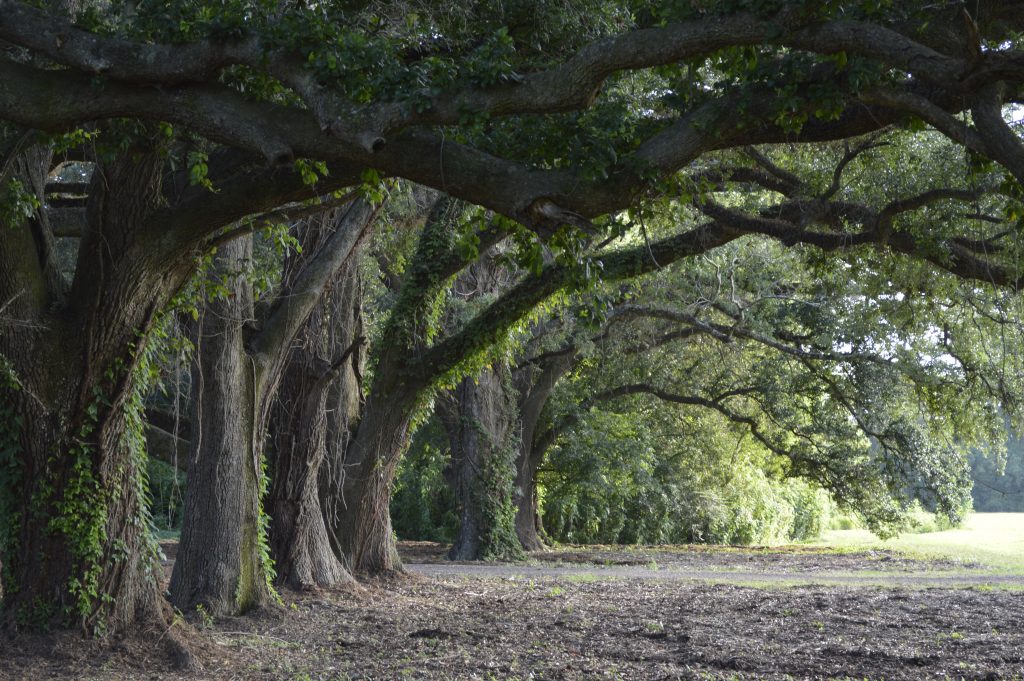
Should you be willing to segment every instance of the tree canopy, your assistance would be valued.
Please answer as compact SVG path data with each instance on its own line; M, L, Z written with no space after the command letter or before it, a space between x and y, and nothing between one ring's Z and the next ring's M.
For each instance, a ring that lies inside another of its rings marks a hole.
M769 473L814 479L886 527L915 492L953 517L966 499L964 450L1022 423L1020 289L1024 216L1024 144L1019 136L1024 10L1019 2L769 0L632 2L544 0L314 2L163 0L0 0L0 527L5 623L76 621L97 631L123 628L160 610L144 483L140 392L153 372L152 353L183 287L214 250L221 295L203 308L225 331L199 326L210 353L196 358L194 431L192 483L220 491L192 496L212 510L192 516L195 536L223 536L223 571L206 575L200 541L182 541L192 572L175 580L175 599L235 612L269 595L266 496L306 524L302 542L273 541L279 552L323 558L330 577L399 569L387 505L410 435L443 393L510 433L513 405L522 424L520 442L493 437L481 455L515 458L525 481L502 470L494 515L532 525L532 482L540 453L594 405L672 403L717 432L745 432ZM258 310L240 273L252 267L251 234L279 222L273 293ZM365 244L383 286L368 307L371 346L365 363L359 260ZM288 424L315 424L317 455L302 459ZM467 451L482 441L452 418L448 434ZM273 461L281 484L267 489L266 460ZM631 360L601 363L608 352Z

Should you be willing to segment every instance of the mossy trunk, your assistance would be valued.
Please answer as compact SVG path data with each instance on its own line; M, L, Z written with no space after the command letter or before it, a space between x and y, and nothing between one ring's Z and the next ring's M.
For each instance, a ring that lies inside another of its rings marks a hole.
M94 192L103 197L90 212L90 228L81 241L74 285L69 289L53 268L50 232L41 213L23 225L0 224L4 242L0 251L0 291L21 291L4 303L7 318L17 320L17 328L0 327L0 561L3 565L2 625L9 630L77 625L94 634L138 633L150 626L165 628L169 621L158 583L159 568L142 492L145 459L140 400L137 393L138 365L145 360L146 341L157 315L187 276L189 262L153 262L150 248L133 240L136 229L159 203L161 161L156 156L140 155L100 166L104 184ZM32 159L43 175L25 179L41 196L49 156Z
M192 381L192 427L182 532L170 586L171 602L188 616L200 609L208 615L236 615L271 602L272 592L263 555L261 505L262 466L264 395L259 394L261 385L260 368L244 350L244 326L253 316L251 286L244 277L252 251L251 237L243 237L221 247L215 259L215 274L229 278L228 294L206 304L197 326L197 359Z
M517 439L513 430L516 414L515 396L506 367L491 368L487 367L478 376L464 379L439 405L439 413L449 437L451 458L446 474L457 503L460 522L458 534L449 554L451 560L507 560L523 557L514 526L516 512L512 499L515 457L518 450Z

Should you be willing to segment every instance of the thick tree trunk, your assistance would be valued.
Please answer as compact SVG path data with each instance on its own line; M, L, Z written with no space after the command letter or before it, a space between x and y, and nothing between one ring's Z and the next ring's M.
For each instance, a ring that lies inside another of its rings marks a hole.
M409 430L415 404L409 402L406 395L391 390L371 390L356 436L351 442L346 453L341 483L334 495L342 509L329 517L340 554L345 558L350 571L356 574L373 575L404 571L393 537L389 508L392 485L397 465L408 444Z
M93 207L90 230L82 239L75 283L69 294L51 268L46 225L35 221L27 227L0 224L5 242L0 250L0 291L17 291L4 312L17 321L17 329L0 332L0 436L8 446L0 446L0 547L4 572L3 624L9 629L60 626L76 622L89 632L111 634L140 631L147 625L167 624L157 581L158 567L141 494L144 458L141 404L135 390L137 364L144 360L145 340L157 314L187 275L189 263L153 263L149 247L131 240L135 229L158 203L160 160L140 154L136 161L123 160L103 166L103 201ZM35 245L15 243L24 237Z
M266 506L271 517L270 546L279 584L296 589L342 585L354 581L335 552L327 527L320 497L321 469L328 453L328 437L337 438L334 451L344 452L349 433L359 416L361 397L360 379L365 358L362 335L361 292L358 263L352 260L336 274L330 293L320 304L293 346L271 414L272 443L270 460L271 486Z
M301 239L305 253L299 266L286 272L280 292L258 326L254 325L251 285L235 273L246 270L251 254L251 236L231 242L217 254L219 272L233 278L229 297L208 304L200 333L198 370L194 380L192 449L182 538L171 586L172 601L186 613L201 605L210 614L234 614L268 603L274 595L268 581L272 571L266 532L270 521L260 512L266 477L262 469L271 402L275 398L291 345L340 269L344 267L368 232L376 211L364 201L356 200L322 220L306 224ZM289 503L316 504L316 472L299 481L282 478L279 491L287 512ZM317 510L297 508L293 523L282 532L310 530L296 539L308 548L324 552L328 544L314 526L301 524L318 516ZM316 399L296 407L313 410L302 426L317 424L323 400ZM345 579L334 567L321 565L323 578ZM280 550L287 555L291 548L282 545ZM281 524L288 525L290 520L283 514Z
M548 446L538 446L539 427L545 407L558 381L572 369L576 361L575 350L565 353L552 355L537 366L526 366L516 371L514 379L520 394L519 405L519 449L515 463L516 475L513 499L516 507L515 529L521 545L527 551L536 551L544 549L543 534L536 484L536 475Z
M397 301L384 330L379 357L358 428L341 457L336 451L330 453L324 484L325 511L340 554L344 557L351 572L363 574L389 573L402 570L391 526L389 503L396 468L408 445L411 423L434 377L422 372L411 378L410 372L421 358L419 353L429 332L430 311L443 293L446 282L466 263L455 255L450 224L458 212L451 200L442 199L433 206L420 238L415 257L403 280Z
M512 499L515 454L519 449L512 427L516 416L515 397L506 368L486 368L475 378L465 378L439 406L441 419L448 433L451 449L451 460L446 472L459 508L460 525L458 534L449 555L451 560L475 560L514 559L521 557L522 553L514 526L515 510Z
M295 589L318 587L332 587L351 582L351 577L333 551L320 504L317 474L324 456L326 435L326 386L318 385L320 376L302 371L309 368L293 360L279 393L282 414L274 414L271 419L284 421L282 428L274 434L270 463L272 482L266 508L270 516L270 550L277 574L278 584Z
M0 410L10 407L23 423L15 454L4 465L4 499L0 514L4 514L4 622L9 628L47 628L75 622L89 633L116 634L159 621L162 609L157 579L156 549L145 523L139 522L144 515L144 503L140 495L145 453L129 440L122 408L127 395L116 396L110 409L90 402L81 409L67 409L76 397L61 391L38 403L41 391L20 372L24 384L18 391L5 391ZM40 361L39 345L33 349L34 361Z
M209 615L235 615L267 604L273 599L262 555L260 496L262 476L262 395L258 394L260 384L259 368L244 349L243 326L253 318L251 287L244 276L252 250L251 237L242 237L221 247L215 259L215 272L229 277L229 295L206 304L198 327L197 362L193 378L191 442L181 538L170 587L172 603L188 615L200 608Z

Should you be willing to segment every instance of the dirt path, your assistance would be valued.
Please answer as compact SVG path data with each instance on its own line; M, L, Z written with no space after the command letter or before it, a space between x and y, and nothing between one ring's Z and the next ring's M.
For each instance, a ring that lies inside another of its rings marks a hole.
M869 575L835 571L791 572L724 569L714 570L672 567L656 568L629 565L609 566L550 565L508 564L465 564L413 563L405 566L411 572L429 577L446 578L502 578L512 580L547 579L567 579L571 581L638 580L672 580L693 581L720 584L741 584L774 583L794 585L890 586L903 588L958 587L1012 585L1024 586L1024 575L988 574L983 571L929 572L876 572Z
M937 559L923 560L892 551L857 551L838 553L824 548L803 546L746 548L711 546L606 546L574 547L533 553L526 563L451 562L445 559L446 546L427 542L403 542L400 548L408 569L413 573L439 578L556 579L576 581L633 580L683 581L743 585L776 584L788 586L815 585L916 588L957 588L977 586L1024 587L1024 574L1008 574L990 569L980 564Z

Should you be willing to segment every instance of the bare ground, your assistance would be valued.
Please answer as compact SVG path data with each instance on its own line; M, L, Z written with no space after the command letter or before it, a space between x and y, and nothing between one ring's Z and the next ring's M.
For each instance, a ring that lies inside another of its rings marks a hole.
M535 555L530 565L487 565L489 572L437 562L443 546L417 544L402 546L407 561L436 575L418 574L341 593L285 594L285 606L278 611L199 626L201 671L184 674L170 670L154 638L103 645L68 634L0 641L0 679L90 679L161 680L180 679L329 681L351 679L1024 679L1024 577L1003 575L1011 583L969 588L921 588L912 582L893 587L837 585L783 585L766 577L758 588L675 576L698 571L729 580L734 574L781 575L812 581L871 570L877 577L921 578L950 571L968 578L978 566L916 561L877 553L835 555L813 551L643 549L639 551L605 547ZM528 577L523 570L537 568L545 572ZM654 572L638 576L628 570Z

